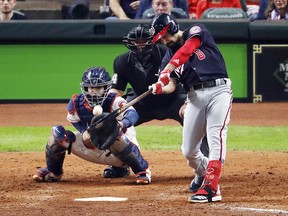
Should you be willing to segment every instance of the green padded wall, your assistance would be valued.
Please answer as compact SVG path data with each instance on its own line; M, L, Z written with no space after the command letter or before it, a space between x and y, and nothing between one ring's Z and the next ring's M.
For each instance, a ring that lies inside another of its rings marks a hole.
M65 45L38 45L0 45L0 62L1 68L0 72L1 76L0 83L0 100L47 100L69 99L73 93L80 92L79 84L84 70L91 66L104 66L112 75L113 71L113 61L116 56L126 51L128 49L121 44L91 45L73 45L69 44ZM247 98L247 55L246 44L220 44L219 47L222 52L227 65L228 71L232 80L235 98Z

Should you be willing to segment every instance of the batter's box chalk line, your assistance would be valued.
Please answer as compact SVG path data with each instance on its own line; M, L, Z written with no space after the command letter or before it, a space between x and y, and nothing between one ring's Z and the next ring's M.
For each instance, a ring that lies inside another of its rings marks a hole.
M96 201L100 202L102 201L103 203L103 201L110 202L114 202L127 201L128 199L129 198L119 197L110 197L105 196L101 197L97 197L83 198L77 198L73 200L76 201L92 201L96 202L94 201L98 202Z
M236 207L229 205L225 204L221 204L219 205L213 205L214 208L219 208L217 209L226 208L226 209L228 208L233 211L236 211L241 212L239 211L246 212L252 212L263 213L280 214L288 214L288 212L287 210L273 209L254 208L250 207Z

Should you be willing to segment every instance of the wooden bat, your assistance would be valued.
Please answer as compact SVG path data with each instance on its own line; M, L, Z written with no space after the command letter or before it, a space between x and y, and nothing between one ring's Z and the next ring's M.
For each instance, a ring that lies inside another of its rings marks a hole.
M96 126L94 127L99 128L101 127L107 122L115 118L126 110L130 107L132 106L144 98L152 92L152 89L150 89L148 90L123 106L115 110L108 115L100 119L92 125L89 126L91 127Z

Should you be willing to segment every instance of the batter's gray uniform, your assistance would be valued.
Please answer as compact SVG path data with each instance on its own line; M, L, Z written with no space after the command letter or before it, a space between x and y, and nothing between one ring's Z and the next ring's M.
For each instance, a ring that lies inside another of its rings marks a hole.
M190 202L212 202L222 200L218 183L221 173L221 169L226 157L226 145L228 126L233 97L232 96L231 82L228 76L224 60L211 34L203 24L195 24L188 29L180 32L178 23L170 16L166 14L161 14L152 21L152 26L151 31L154 31L154 42L159 41L169 45L169 49L163 59L161 68L162 70L158 82L151 86L154 94L168 93L172 92L176 85L176 80L182 84L187 93L187 99L188 103L185 111L183 127L183 133L182 152L186 159L189 166L193 168L196 175L190 186L190 192L197 192L187 200ZM206 132L209 148L209 157L205 157L200 150L201 141ZM172 70L176 75L176 79L173 76Z

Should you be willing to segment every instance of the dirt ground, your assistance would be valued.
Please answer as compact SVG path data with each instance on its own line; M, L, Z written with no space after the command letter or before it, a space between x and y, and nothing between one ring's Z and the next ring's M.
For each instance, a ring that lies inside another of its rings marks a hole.
M242 151L228 151L220 182L223 200L219 203L199 204L193 204L186 202L189 195L188 187L193 176L192 171L188 166L180 151L143 151L144 157L148 159L150 163L153 179L150 185L139 186L135 184L135 178L131 173L130 177L118 179L103 179L100 175L106 166L94 164L83 160L73 155L67 156L64 165L64 175L61 182L53 183L34 183L31 178L37 166L45 165L44 151L39 153L0 153L0 171L1 175L0 186L0 215L57 215L61 216L90 215L198 215L288 215L288 174L287 170L288 158L288 152L264 152ZM66 120L65 104L0 104L0 128L6 126L51 126L55 124L69 125ZM256 104L244 103L233 103L230 125L279 126L288 126L288 103L260 103ZM96 197L115 197L128 198L128 200L116 202L110 201L74 201L78 198L93 198ZM154 121L148 124L175 124L175 121Z

